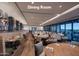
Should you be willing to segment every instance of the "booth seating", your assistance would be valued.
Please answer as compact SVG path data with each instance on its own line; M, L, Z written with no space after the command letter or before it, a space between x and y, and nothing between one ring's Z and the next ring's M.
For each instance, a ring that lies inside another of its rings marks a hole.
M68 38L69 37L64 36L64 34L60 33L51 32L39 31L37 32L35 32L34 35L37 41L38 39L38 41L42 40L44 46L45 45L46 45L50 43L62 42L66 42Z
M44 51L43 53L45 41L48 37L48 36L49 35L44 32L35 32L34 36L35 34L34 38L35 36L35 44L34 42L35 50L35 55L38 56L45 56Z
M61 40L61 36L55 33L50 34L52 35L49 34L49 38L45 41L48 43L51 43L58 42L58 40Z
M64 36L64 34L60 33L49 33L49 37L46 41L47 43L51 43L60 42L66 42L68 38L69 37Z
M41 40L39 43L38 41L35 45L35 55L38 56L42 54L43 50L43 44Z
M48 38L49 36L47 32L43 31L37 31L39 32L35 32L34 36L36 40L37 41L41 41L42 39L43 45L46 45L46 42L45 42Z

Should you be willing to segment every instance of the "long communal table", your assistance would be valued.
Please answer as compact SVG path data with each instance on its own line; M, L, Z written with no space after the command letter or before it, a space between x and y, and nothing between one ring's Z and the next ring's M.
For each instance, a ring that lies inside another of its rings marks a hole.
M16 50L13 55L16 56L16 55L21 56L35 56L34 41L34 37L33 39L32 33L27 33L27 39L22 43L23 44L19 46Z
M69 43L55 43L47 45L45 49L44 50L46 56L79 56L79 46L73 45Z

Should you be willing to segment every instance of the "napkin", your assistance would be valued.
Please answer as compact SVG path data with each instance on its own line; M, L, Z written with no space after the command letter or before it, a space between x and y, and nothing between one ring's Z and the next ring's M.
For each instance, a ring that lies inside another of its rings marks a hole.
M75 48L77 46L73 45L70 45L70 47Z
M46 47L47 49L53 51L53 48L51 47Z
M60 44L56 43L55 44L55 45L60 46Z

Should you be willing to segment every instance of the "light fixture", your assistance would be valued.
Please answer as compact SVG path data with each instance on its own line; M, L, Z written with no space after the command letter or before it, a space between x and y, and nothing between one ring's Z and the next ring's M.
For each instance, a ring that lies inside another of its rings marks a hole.
M79 8L79 4L77 4L77 5L65 11L60 14L59 14L52 18L40 24L41 25L43 25L57 18L70 12Z
M59 8L62 8L64 6L60 5Z

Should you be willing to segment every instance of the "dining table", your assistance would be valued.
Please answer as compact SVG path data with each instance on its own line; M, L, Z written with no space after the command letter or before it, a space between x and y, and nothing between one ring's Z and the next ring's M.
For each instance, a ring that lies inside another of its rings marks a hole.
M45 56L79 56L79 46L70 44L71 43L53 43L48 45L44 48Z

